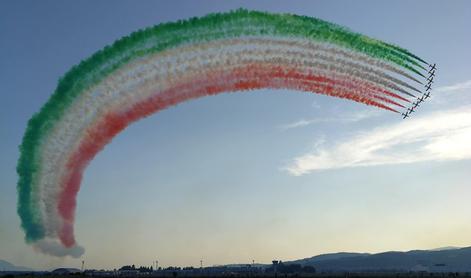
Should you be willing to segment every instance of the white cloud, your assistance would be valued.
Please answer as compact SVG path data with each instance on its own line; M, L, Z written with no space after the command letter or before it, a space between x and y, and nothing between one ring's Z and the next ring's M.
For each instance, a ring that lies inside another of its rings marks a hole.
M470 80L463 82L459 83L449 86L445 86L439 87L434 90L432 90L439 93L444 92L453 92L467 89L471 89L471 80Z
M320 109L321 107L321 106L318 102L314 101L312 103L312 107L316 109Z
M305 120L307 119L301 119L297 121L280 126L281 129L285 130L294 128L303 127L309 125L321 123L329 123L333 122L348 123L357 122L362 120L380 115L382 111L376 110L362 110L357 112L346 115L338 116L339 117L316 118Z
M380 127L370 131L356 135L349 139L330 146L318 146L314 152L308 153L295 158L285 169L293 175L302 175L313 171L351 167L409 163L425 161L443 161L467 159L471 159L471 106L465 106L460 108L431 113L421 116L386 127Z
M315 119L307 120L303 119L287 124L280 126L281 129L289 129L306 126L312 124L316 122L319 122L325 119L318 118L320 119Z
M471 79L463 82L452 85L439 87L432 89L432 96L430 104L435 105L439 105L441 106L445 104L455 103L459 103L463 104L466 103L470 103L469 89L471 89Z

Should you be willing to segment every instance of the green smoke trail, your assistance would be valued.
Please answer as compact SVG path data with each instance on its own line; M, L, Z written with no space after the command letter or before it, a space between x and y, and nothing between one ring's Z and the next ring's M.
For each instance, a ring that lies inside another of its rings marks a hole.
M52 96L39 112L34 115L29 122L20 147L20 156L17 167L19 178L17 186L18 192L18 212L22 221L22 226L26 233L26 241L31 242L43 238L45 234L39 213L38 203L35 199L36 179L41 170L39 151L42 142L56 122L81 93L99 82L119 68L134 59L165 50L189 44L206 42L219 39L235 38L246 36L267 36L305 39L320 42L325 42L376 58L423 76L420 70L424 67L419 63L424 61L406 50L353 32L343 27L315 18L286 14L281 15L240 9L232 12L211 14L204 17L162 24L136 32L117 41L112 45L104 48L68 71L59 81L57 88Z

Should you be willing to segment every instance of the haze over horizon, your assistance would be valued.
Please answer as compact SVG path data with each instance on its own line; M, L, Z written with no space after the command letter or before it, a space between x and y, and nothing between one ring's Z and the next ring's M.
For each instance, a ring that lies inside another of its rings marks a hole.
M360 256L369 255L375 255L392 252L402 252L425 251L448 251L471 247L465 247L447 246L425 250L406 250L402 251L390 250L376 253L354 252L349 252L347 251L331 253L316 254L306 258L301 258L295 259L291 261L281 261L288 264L292 263L300 263L300 261L310 260L328 256L332 259L341 258L346 255L351 256L362 255ZM3 265L7 265L10 264L18 269L18 271L27 271L31 270L36 271L50 271L54 269L54 267L49 269L32 269L26 266L15 265L7 261L0 259L0 271L2 271ZM251 262L235 262L224 264L227 265L238 265L251 264L255 263L257 265L268 265L272 264L272 261L264 262ZM202 264L199 261L200 265L195 264L189 265L158 265L163 268L170 267L189 267L187 266L198 268ZM118 269L124 265L120 265L112 268L107 269L102 267L96 267L96 269L102 269L107 270ZM63 265L60 267L73 268L79 268L79 266L73 266ZM217 264L213 265L203 265L203 267L217 266L221 266L221 264ZM150 266L145 264L143 265L136 265L136 267L145 266L145 267ZM85 269L94 269L89 267L85 264L84 265ZM75 262L81 265L82 260ZM134 263L130 262L125 265L131 265ZM155 260L153 263L151 260L152 266L154 266ZM273 260L277 260L279 258L273 258Z
M25 243L16 209L16 195L18 147L28 120L45 102L54 90L58 80L69 68L115 40L133 31L160 23L239 8L305 15L330 21L375 38L402 46L437 64L439 68L431 100L423 104L414 116L404 121L397 115L361 105L319 95L263 90L242 94L227 94L187 102L135 123L105 148L87 168L79 195L76 228L81 244L87 248L84 258L89 268L115 268L125 264L150 265L157 259L161 265L198 265L202 257L206 265L251 262L268 263L275 258L286 261L335 252L362 252L375 253L392 250L432 249L444 246L470 246L471 216L469 173L471 153L471 71L468 63L471 59L469 29L471 25L471 2L457 1L450 5L437 1L396 2L290 1L233 1L229 2L195 1L156 2L102 1L59 2L61 1L0 1L0 35L4 38L0 46L0 90L4 98L0 103L0 135L0 259L22 266L44 269L66 266L79 266L82 259L54 258L37 253Z

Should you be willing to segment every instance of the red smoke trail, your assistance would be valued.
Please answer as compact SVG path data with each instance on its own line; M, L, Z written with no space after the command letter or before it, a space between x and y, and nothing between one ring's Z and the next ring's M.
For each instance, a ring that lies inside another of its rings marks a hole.
M147 99L133 105L125 111L109 111L86 131L77 149L73 151L67 163L67 171L61 179L62 190L59 197L58 208L59 214L63 219L63 225L59 233L60 240L67 248L75 245L73 230L74 215L76 206L76 196L79 190L83 171L96 154L120 132L131 123L156 112L190 99L232 91L248 90L266 88L284 88L318 93L352 100L396 112L397 111L375 100L400 105L385 96L389 96L403 100L403 98L393 93L377 87L366 81L349 78L333 78L301 72L295 68L289 67L274 66L270 64L254 64L233 69L206 71L206 73L195 75L188 79L181 78L180 83L171 88L157 93Z

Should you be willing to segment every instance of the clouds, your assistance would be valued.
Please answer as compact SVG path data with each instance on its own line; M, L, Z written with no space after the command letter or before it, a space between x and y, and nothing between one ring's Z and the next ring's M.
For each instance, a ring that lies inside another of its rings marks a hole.
M467 80L467 81L459 83L449 86L445 86L437 88L434 91L438 93L447 92L452 92L459 91L467 89L471 89L471 80Z
M425 161L442 161L467 159L471 158L471 110L471 106L467 106L458 109L440 112L418 117L413 121L401 122L391 126L378 128L364 134L360 134L329 147L319 147L312 153L305 154L295 158L286 168L292 175L302 175L313 171L351 167L409 163Z
M354 113L349 114L345 114L337 117L315 118L307 120L303 119L286 124L280 126L280 128L284 130L302 127L314 124L325 123L331 123L335 122L340 123L347 123L358 122L362 120L380 115L385 111L380 111L376 110L368 110L358 111Z
M396 124L378 127L372 130L359 132L347 138L330 145L323 144L316 147L314 151L295 157L284 169L293 175L297 176L316 171L342 168L400 164L428 161L447 161L471 159L471 104L459 107L444 109L434 112L418 115L406 121L401 121ZM471 88L471 80L455 85L437 88L437 92L453 92Z

